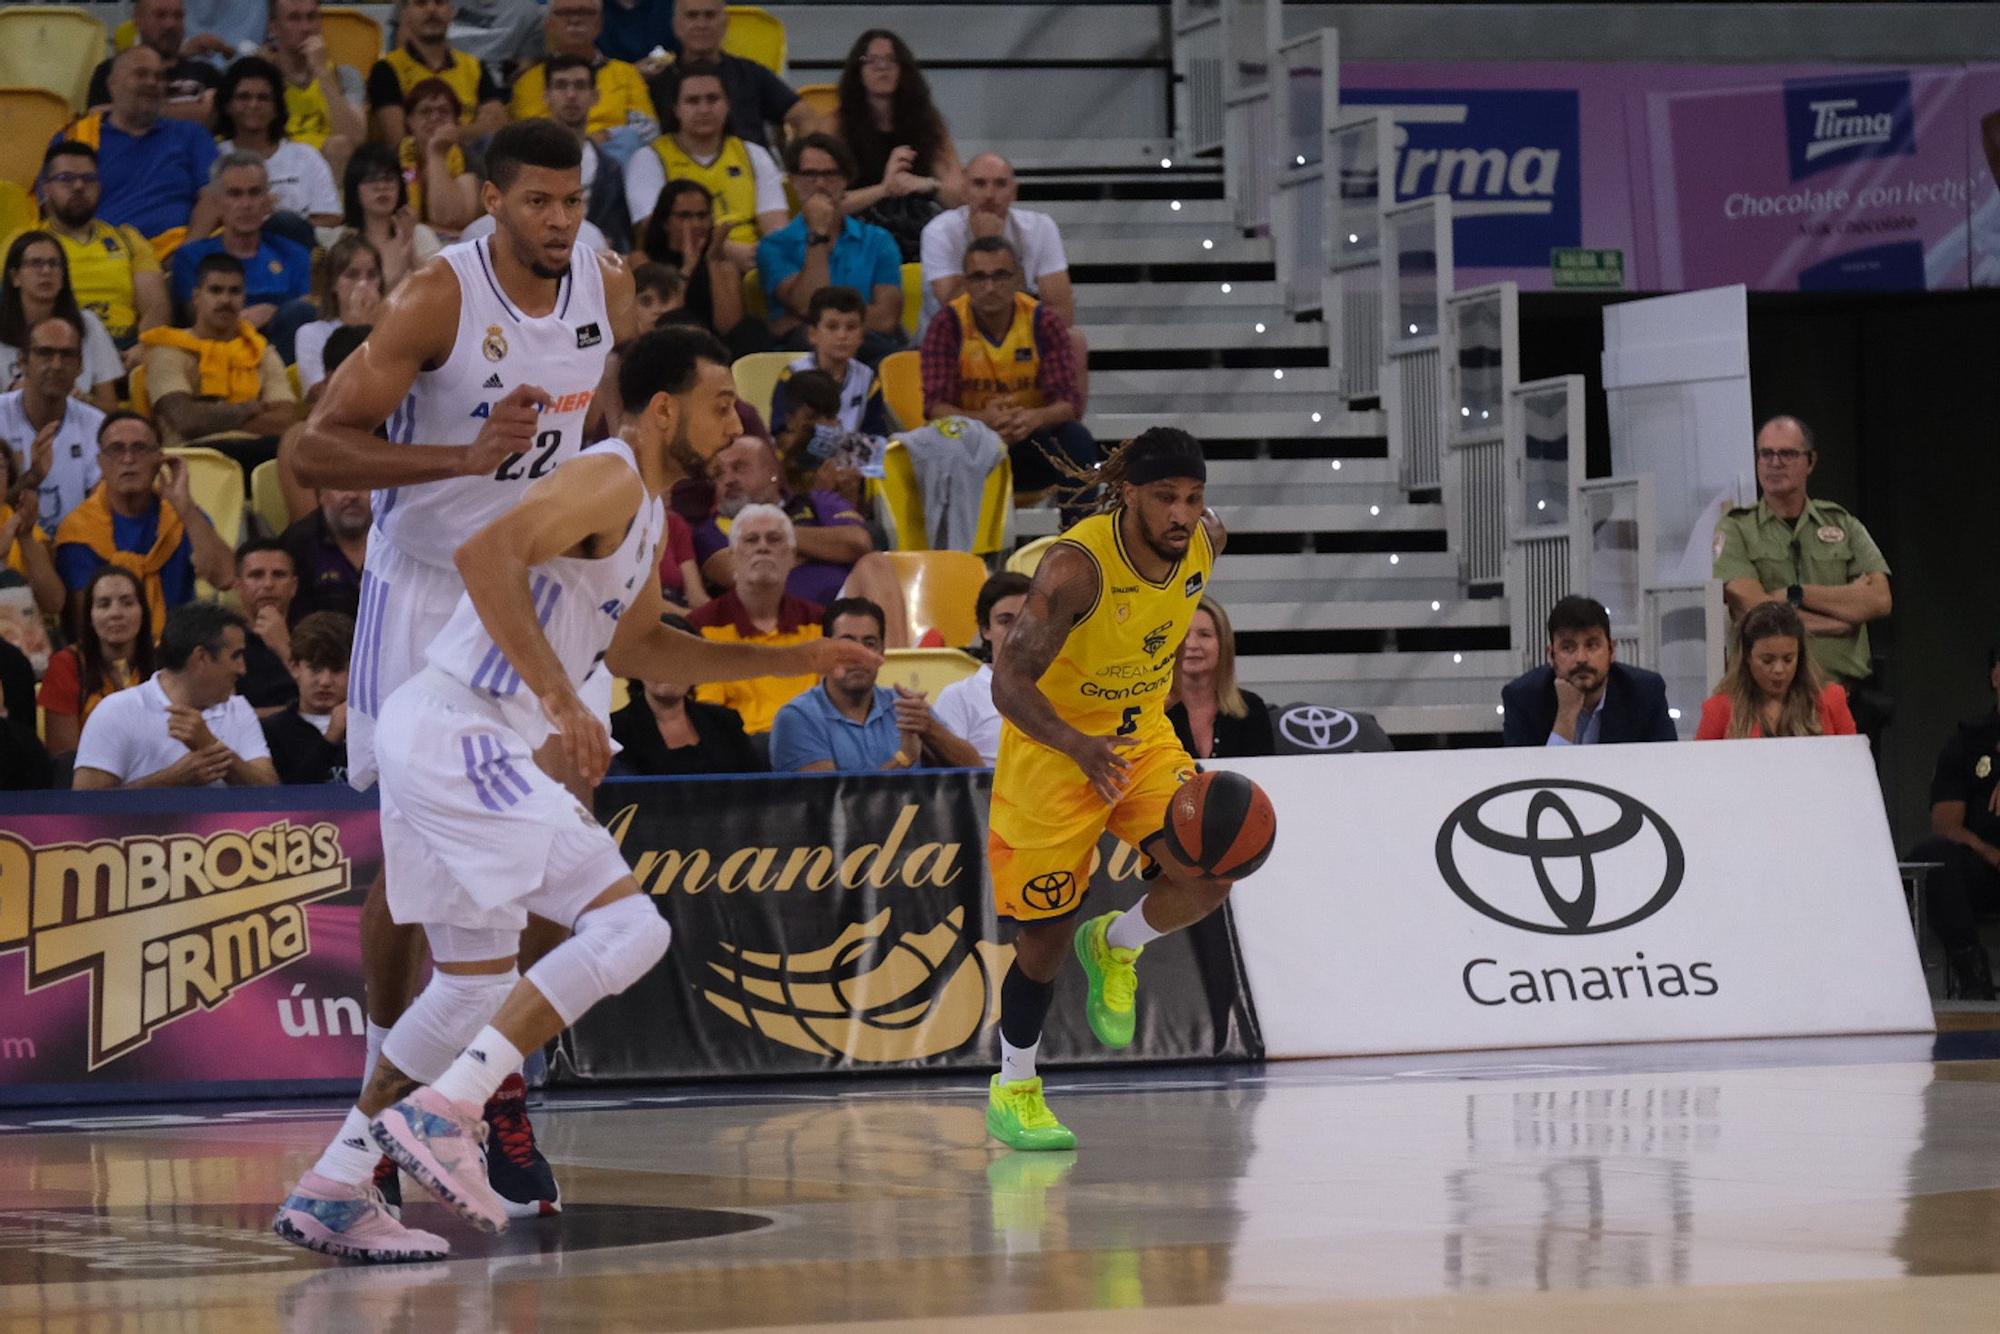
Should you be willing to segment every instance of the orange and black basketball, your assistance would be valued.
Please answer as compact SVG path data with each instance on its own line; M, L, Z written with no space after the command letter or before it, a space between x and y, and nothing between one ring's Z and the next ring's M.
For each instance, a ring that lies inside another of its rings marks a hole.
M1228 770L1200 773L1181 786L1170 803L1164 833L1169 851L1183 863L1217 879L1237 880L1258 870L1271 853L1275 837L1275 811L1267 794L1250 779Z

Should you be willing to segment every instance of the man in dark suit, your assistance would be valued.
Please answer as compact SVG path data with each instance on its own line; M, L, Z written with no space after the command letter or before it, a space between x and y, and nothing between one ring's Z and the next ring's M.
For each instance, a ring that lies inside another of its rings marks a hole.
M1529 746L1674 741L1678 735L1668 711L1664 680L1658 674L1616 662L1607 609L1593 599L1571 595L1558 600L1548 618L1549 664L1529 671L1502 688L1504 745Z

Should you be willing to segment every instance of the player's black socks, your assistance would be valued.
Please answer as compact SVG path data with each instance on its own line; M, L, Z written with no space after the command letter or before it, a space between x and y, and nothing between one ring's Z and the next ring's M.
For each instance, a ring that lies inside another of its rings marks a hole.
M1027 976L1015 961L1001 983L1001 1034L1008 1044L1018 1048L1031 1048L1039 1042L1046 1015L1053 1001L1054 982L1039 982Z

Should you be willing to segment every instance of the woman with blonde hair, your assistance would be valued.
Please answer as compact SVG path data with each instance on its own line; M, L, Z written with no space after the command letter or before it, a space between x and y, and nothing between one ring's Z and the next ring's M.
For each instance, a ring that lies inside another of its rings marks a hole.
M1196 759L1244 757L1275 754L1275 742L1267 706L1260 697L1239 687L1236 680L1234 635L1227 613L1216 599L1202 597L1178 654L1168 717L1183 747Z
M1696 740L1833 735L1854 735L1857 730L1842 686L1824 683L1806 651L1806 630L1797 612L1785 602L1767 602L1751 608L1737 625L1731 663L1716 691L1704 704Z

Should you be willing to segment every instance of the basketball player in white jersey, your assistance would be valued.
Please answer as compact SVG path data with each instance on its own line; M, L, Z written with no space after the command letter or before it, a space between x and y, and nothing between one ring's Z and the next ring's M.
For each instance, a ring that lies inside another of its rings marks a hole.
M711 642L664 626L657 571L666 490L735 437L735 392L726 349L704 330L677 327L648 334L629 349L618 372L626 436L591 447L462 544L455 555L467 589L427 653L428 665L381 703L377 744L391 907L398 922L422 924L435 968L430 983L393 1026L371 1082L321 1159L280 1209L273 1229L301 1245L333 1255L376 1262L438 1258L449 1250L443 1239L402 1226L369 1185L379 1148L476 1227L503 1231L509 1213L486 1179L480 1106L521 1061L604 997L628 988L665 954L671 931L629 871L613 838L531 756L549 738L588 784L600 780L611 758L607 728L581 697L592 677L608 674L690 682L812 673L881 661L852 641L818 640L784 648ZM568 927L573 934L521 975L516 953L528 912Z
M337 369L286 463L304 486L376 491L350 677L348 736L350 781L359 789L376 781L377 712L390 693L423 666L423 655L464 590L452 561L455 548L518 500L526 488L581 452L584 421L613 348L638 332L632 281L621 260L576 245L585 206L578 141L553 121L528 119L498 131L488 152L484 205L496 222L492 236L449 248L402 283L389 298L367 341ZM422 961L423 935L393 922L379 875L362 910L362 946L371 1072L385 1034L407 1004ZM493 1156L494 1176L521 1215L556 1212L560 1196L519 1111L509 1153ZM609 681L593 686L594 697L608 715ZM381 1181L393 1196L398 1183L392 1170Z

